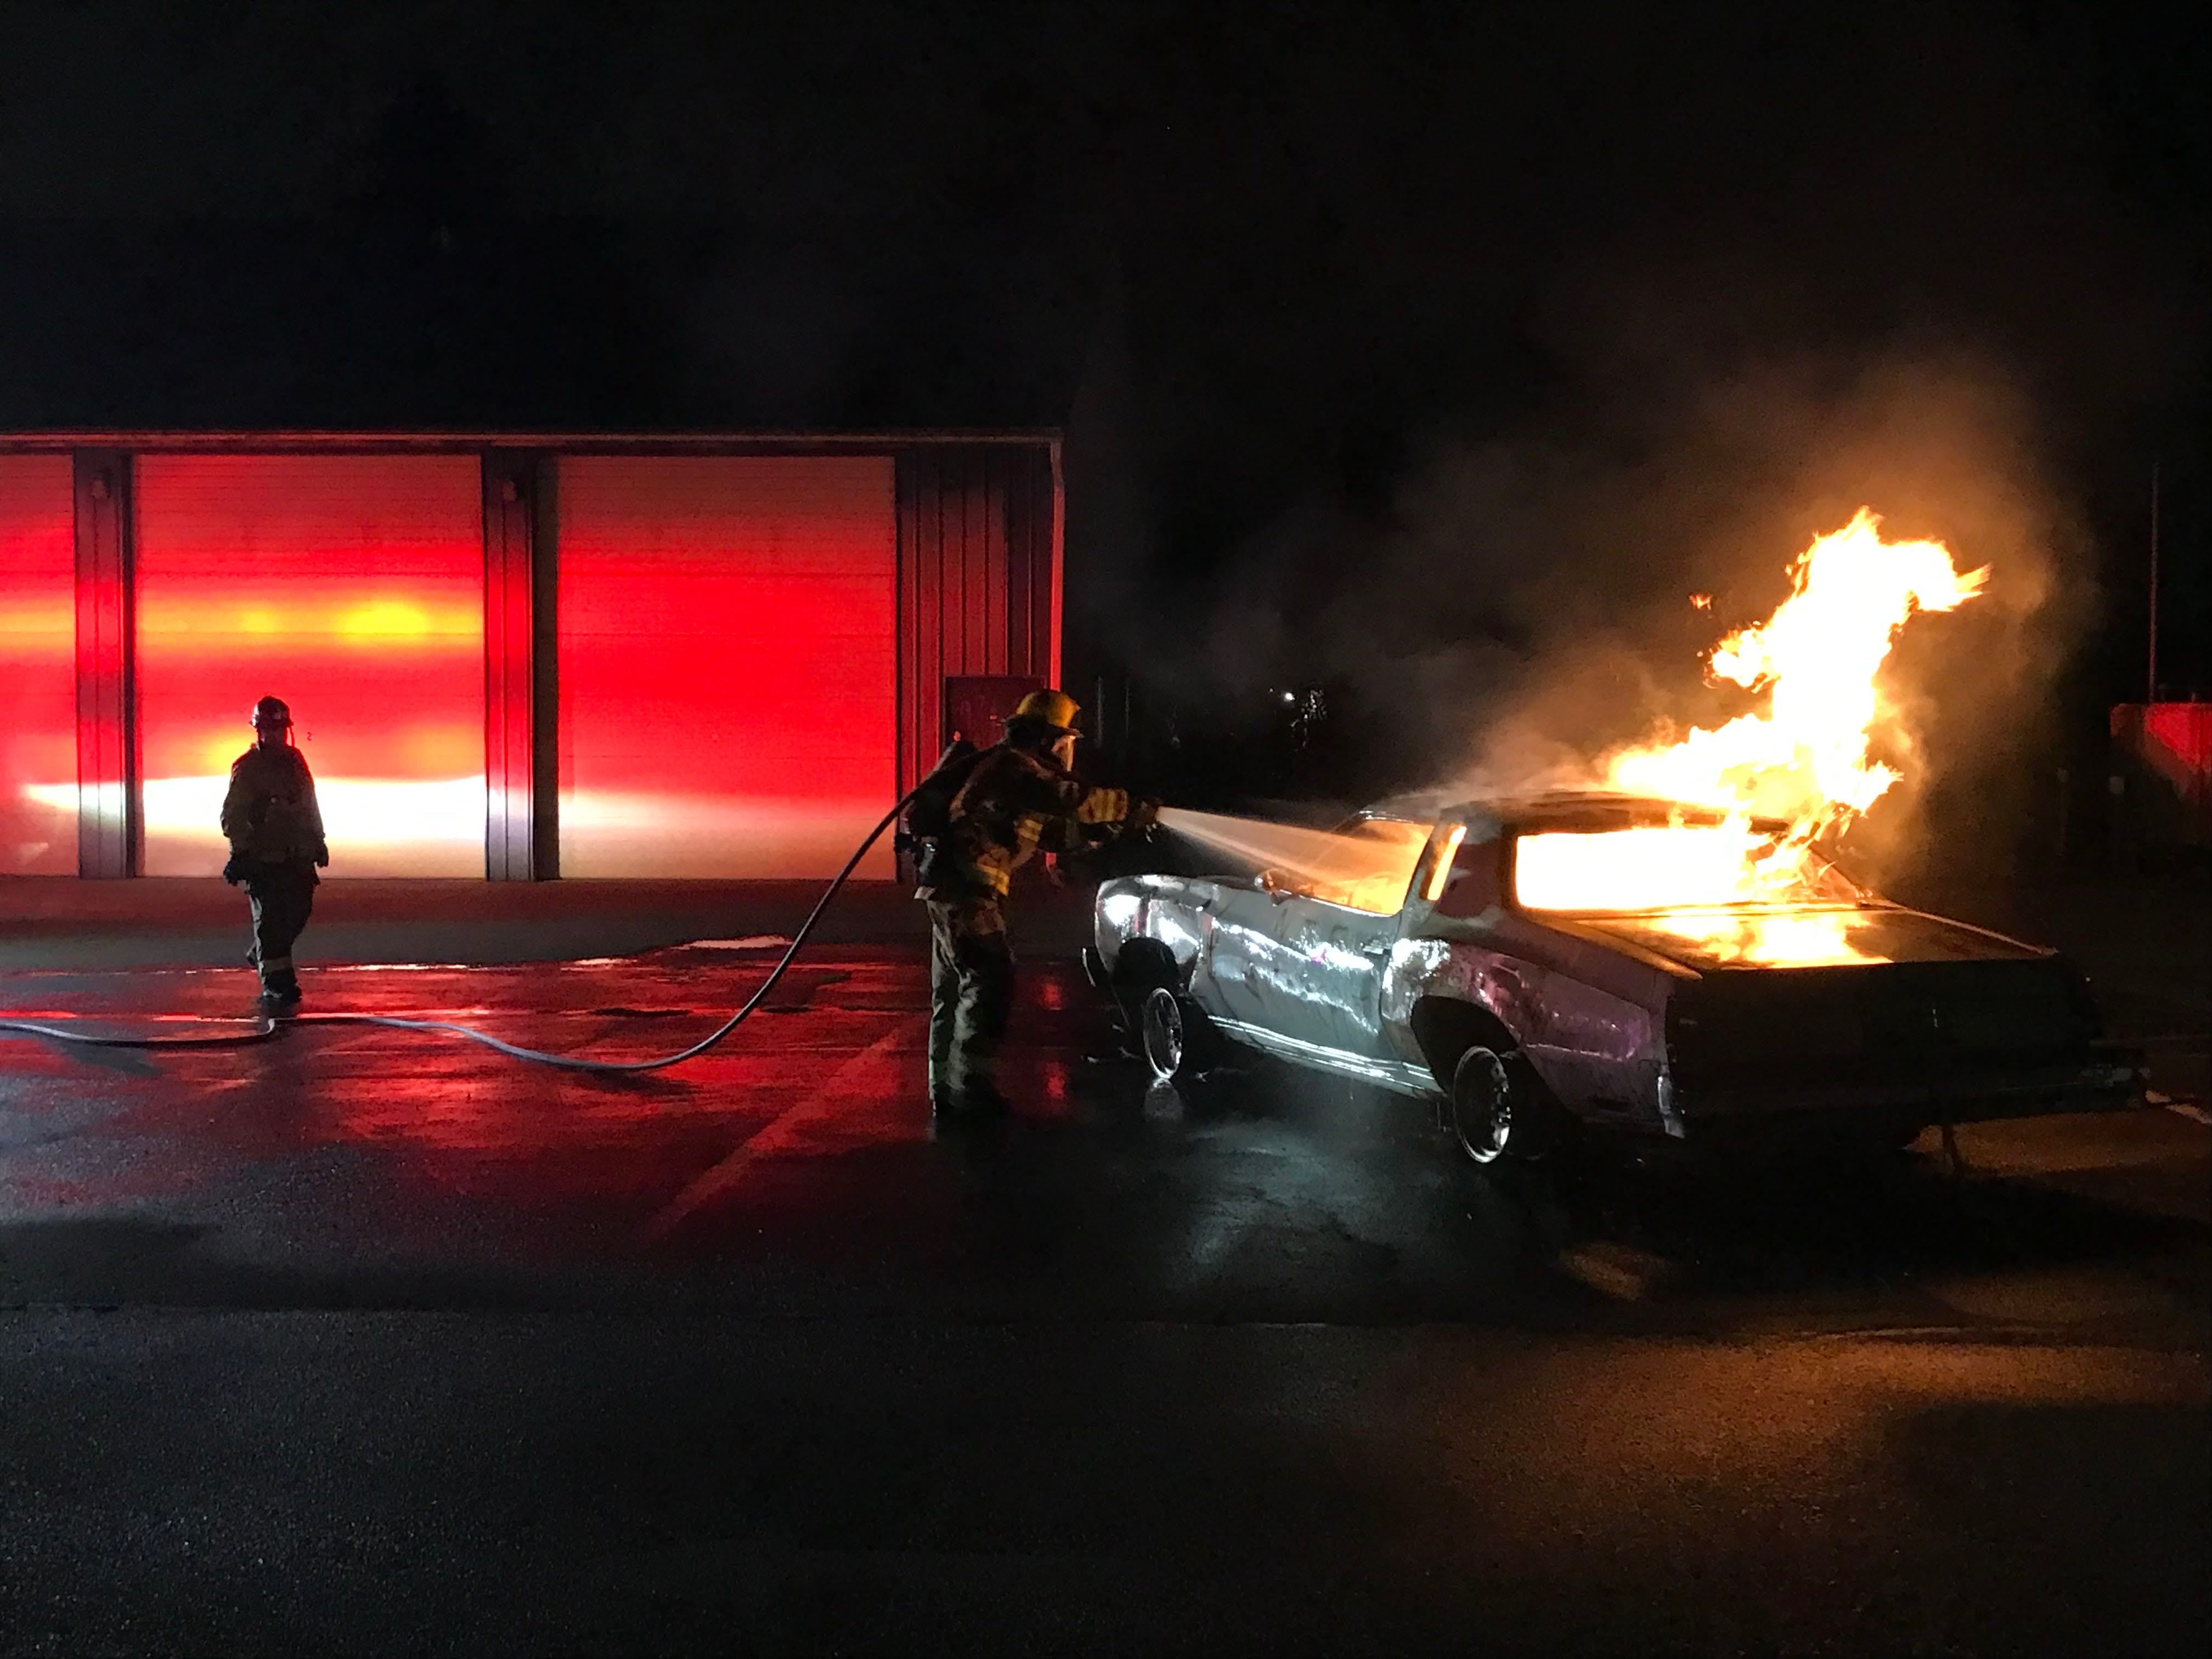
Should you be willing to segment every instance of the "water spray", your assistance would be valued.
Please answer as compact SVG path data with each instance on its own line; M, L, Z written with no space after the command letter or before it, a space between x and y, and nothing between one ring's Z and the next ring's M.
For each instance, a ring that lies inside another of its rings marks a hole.
M1404 892L1431 829L1430 823L1379 817L1358 819L1340 829L1329 830L1174 808L1163 808L1158 817L1161 827L1249 866L1255 873L1293 890L1362 908L1393 908Z
M1316 874L1342 857L1345 837L1331 831L1292 824L1164 806L1157 816L1160 827L1249 866L1255 872L1271 868L1299 874Z

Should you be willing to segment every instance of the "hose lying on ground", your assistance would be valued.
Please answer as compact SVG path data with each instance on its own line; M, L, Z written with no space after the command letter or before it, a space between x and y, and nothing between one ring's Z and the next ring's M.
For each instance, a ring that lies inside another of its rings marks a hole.
M815 903L775 966L741 1006L716 1030L696 1043L672 1054L641 1060L608 1061L528 1048L455 1023L356 1013L313 1012L282 1018L267 1015L252 1022L201 1021L204 1024L244 1024L246 1030L180 1036L134 1036L92 1034L58 1025L0 1018L0 1031L15 1031L90 1047L139 1049L250 1046L272 1040L289 1024L362 1024L451 1036L474 1042L514 1058L565 1069L600 1073L636 1073L664 1069L701 1054L719 1044L756 1011L790 968L830 904L866 854L915 797L911 792L891 808L857 848Z

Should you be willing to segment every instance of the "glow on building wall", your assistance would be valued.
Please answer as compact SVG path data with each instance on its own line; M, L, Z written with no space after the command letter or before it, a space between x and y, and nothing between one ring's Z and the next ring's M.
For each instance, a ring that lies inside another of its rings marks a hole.
M75 874L78 867L75 545L72 463L66 454L0 454L0 874Z
M558 571L560 847L563 877L812 877L831 874L896 796L897 565L893 463L889 457L580 457L561 460ZM880 847L860 873L889 877L891 854Z
M145 874L217 874L227 855L217 820L230 763L252 740L247 713L261 695L280 696L293 706L299 744L313 770L333 855L329 876L482 877L485 833L483 519L479 463L474 456L149 454L138 458L135 483L136 671Z
M230 765L251 740L247 711L264 694L287 699L319 786L333 854L330 876L804 878L829 875L941 744L946 698L985 682L1034 684L1057 667L1060 605L1057 459L1048 434L698 435L88 433L10 434L0 439L0 874L214 877L227 859L218 820ZM860 867L872 878L893 873L887 847Z

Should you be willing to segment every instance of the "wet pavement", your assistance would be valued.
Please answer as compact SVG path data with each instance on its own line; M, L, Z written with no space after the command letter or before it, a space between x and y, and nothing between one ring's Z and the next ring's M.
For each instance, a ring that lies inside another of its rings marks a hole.
M146 1054L0 1042L0 1651L172 1649L1399 1651L1454 1647L2200 1649L2208 1629L2206 1312L2212 1271L2212 1128L2178 1109L1968 1127L1957 1170L1936 1143L1864 1168L1718 1169L1601 1149L1571 1170L1497 1182L1455 1166L1417 1105L1276 1075L1176 1096L1086 1054L1109 1046L1093 996L1064 954L1028 969L1002 1127L939 1134L922 1099L921 953L898 942L836 944L805 958L749 1026L700 1062L627 1080L528 1068L469 1044L374 1028L301 1026L260 1048ZM739 1001L771 957L760 949L676 947L620 960L325 968L309 977L310 1007L459 1019L518 1042L622 1059L682 1047ZM240 969L109 966L57 950L58 965L0 971L7 1011L131 1022L246 1013L251 979Z

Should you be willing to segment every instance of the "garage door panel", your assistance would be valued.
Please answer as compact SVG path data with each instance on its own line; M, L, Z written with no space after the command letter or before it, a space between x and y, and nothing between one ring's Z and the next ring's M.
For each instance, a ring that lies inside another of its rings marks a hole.
M567 876L812 877L833 873L896 793L896 553L892 465L889 458L564 458L560 479L561 868ZM865 873L889 875L890 854L881 848Z
M137 680L147 874L206 876L219 872L228 853L216 821L229 763L251 740L246 713L260 695L281 695L293 705L299 743L314 771L332 850L331 876L481 876L484 870L483 557L480 465L473 456L146 456L138 459L135 482Z
M0 874L76 874L78 862L76 802L78 781L75 539L72 461L67 454L0 455Z

